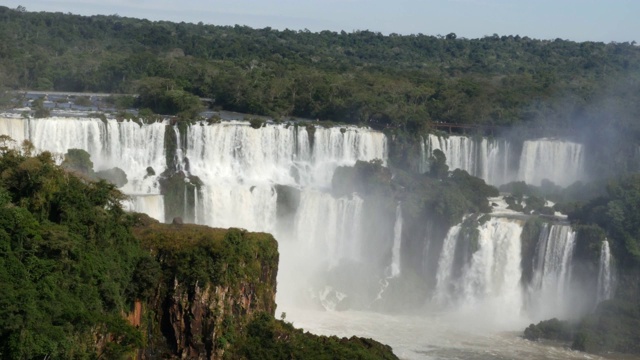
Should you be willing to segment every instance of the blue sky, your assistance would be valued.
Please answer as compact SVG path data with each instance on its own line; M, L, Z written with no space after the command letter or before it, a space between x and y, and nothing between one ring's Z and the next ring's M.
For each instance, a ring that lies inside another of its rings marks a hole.
M596 41L611 42L640 41L640 0L415 0L257 0L111 0L3 0L1 5L14 8L22 4L29 11L56 11L87 15L98 14L115 14L152 20L165 20L224 25L246 25L256 28L270 27L278 29L308 29L312 31L330 30L337 31L371 30L384 33L445 35L454 31L459 37L476 38L494 34L527 36L542 39L560 38L578 41Z

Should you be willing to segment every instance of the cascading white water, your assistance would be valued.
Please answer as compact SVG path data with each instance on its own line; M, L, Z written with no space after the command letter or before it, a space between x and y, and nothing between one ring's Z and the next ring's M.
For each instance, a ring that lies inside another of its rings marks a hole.
M428 144L426 148L430 151L428 154L423 156L424 160L428 161L428 157L437 149L442 151L446 157L450 170L457 169L465 170L471 174L475 174L478 158L476 154L476 147L473 139L463 136L458 136L440 137L430 134L428 137Z
M339 166L351 166L358 160L368 161L376 159L381 160L383 165L386 165L387 157L387 145L385 136L382 133L350 127L344 128L325 128L317 127L314 133L314 139L311 166L311 180L307 183L319 186L329 187L335 169Z
M300 205L303 209L312 206L321 206L320 202L304 203L315 197L306 193L306 189L316 189L329 187L334 170L339 166L351 166L358 160L368 161L375 159L387 160L386 140L383 134L371 130L348 127L343 133L337 128L317 128L314 132L314 141L311 147L307 128L287 125L271 125L258 129L251 128L247 122L232 121L210 126L191 126L188 130L186 155L189 160L191 173L199 177L204 183L198 205L203 223L212 226L240 226L251 230L272 231L276 229L276 207L277 195L272 186L278 184L302 187L306 196L302 196ZM333 219L335 224L343 219ZM339 211L333 214L339 216Z
M148 179L146 169L151 166L157 174L165 170L166 166L164 156L164 124L158 123L141 126L133 122L109 120L105 123L101 119L89 118L71 118L55 117L44 119L20 119L0 117L0 130L6 130L8 135L18 142L25 140L30 140L38 151L49 151L56 154L65 154L69 149L76 148L85 150L90 154L96 170L101 170L117 167L121 168L127 175L130 180L123 190L127 193L135 193L148 194L159 193L154 177Z
M306 128L286 125L271 125L258 129L252 129L247 122L232 121L210 126L191 126L188 130L188 143L186 153L194 174L209 179L226 179L247 184L265 183L321 187L329 187L335 168L339 166L351 166L358 160L369 161L377 158L386 163L387 153L386 139L383 134L371 130L352 127L346 127L344 133L337 128L315 128L313 146L309 143L309 136Z
M570 308L572 304L568 295L571 291L571 277L572 263L576 234L569 225L551 225L545 224L540 234L534 260L533 276L530 290L531 306L530 312L535 319L546 319L554 317L566 318L572 312Z
M460 236L461 225L454 226L447 235L442 249L437 276L436 292L434 296L434 301L441 306L452 306L463 311L484 312L494 314L494 321L506 323L520 319L522 304L522 290L520 286L521 270L520 266L521 256L520 236L522 231L522 223L518 220L497 217L493 217L478 227L477 249L471 256L470 260L465 263L458 276L455 275L454 262L456 247L459 241L470 241L465 237Z
M583 145L574 142L544 138L524 141L521 154L514 154L509 141L502 139L489 140L485 138L474 138L463 136L453 135L442 137L431 134L421 144L421 160L418 167L421 172L428 171L428 161L433 151L439 149L445 154L450 170L457 169L465 170L470 174L484 179L487 183L498 186L513 181L523 181L533 185L540 185L543 179L548 179L561 186L568 186L574 182L585 178Z
M439 149L444 153L450 170L459 169L465 170L470 174L484 179L487 183L495 185L500 185L514 180L514 173L510 168L510 157L512 156L509 142L505 140L489 140L485 138L477 139L464 136L451 135L447 137L441 137L431 134L421 145L421 162L419 168L420 172L427 172L429 159L435 149Z
M481 160L482 165L479 172L475 176L482 178L489 184L501 185L513 181L514 174L511 168L511 163L512 151L510 143L506 140L489 140L484 137L481 141L479 157Z
M436 276L436 287L434 299L435 302L440 305L445 305L451 303L452 289L453 284L452 279L454 268L454 258L456 246L462 225L458 224L450 228L445 238L440 256L438 262L438 268Z
M182 141L182 137L177 126L173 128L176 138L176 148L174 158L175 163L176 167L176 171L178 171L186 173L186 167L184 154Z
M12 117L5 115L0 117L0 134L7 135L11 137L18 145L24 140L29 138L27 134L27 122L25 119L18 117Z
M399 203L396 208L396 218L394 226L394 234L392 250L392 261L390 267L390 273L391 277L396 277L400 275L401 271L401 261L400 254L402 238L402 225L403 227L402 209Z
M54 117L43 119L26 119L4 116L0 118L0 133L11 136L18 144L25 140L30 140L38 151L51 151L60 162L69 149L75 148L87 151L90 155L96 171L119 167L127 174L128 182L121 190L127 195L159 195L160 191L156 175L147 175L147 168L151 166L156 174L162 173L166 168L164 141L165 123L155 123L141 126L131 121L118 122L112 119L105 122L96 118L82 118ZM164 209L156 209L153 214L159 214ZM155 205L162 206L163 202L158 200ZM152 217L159 219L160 215Z
M584 152L581 144L561 140L549 139L544 138L542 139L526 141L523 144L518 175L518 179L524 181L529 184L540 185L542 180L548 179L561 186L567 186L578 180L584 179Z
M340 166L353 166L356 161L387 160L387 145L385 135L365 128L350 127L338 128L315 127L312 142L307 127L284 124L269 124L259 129L252 128L247 122L232 121L208 126L190 126L187 131L185 153L189 161L190 173L200 178L203 184L197 198L198 222L217 227L240 227L255 231L266 231L274 233L280 244L281 259L278 295L286 300L277 300L281 305L294 297L302 297L300 290L308 286L314 287L303 292L318 300L327 308L333 308L345 295L315 278L344 261L360 261L362 257L362 237L361 228L363 200L356 195L336 198L326 191L330 186L335 169ZM291 223L281 224L278 215L278 194L274 185L285 185L299 190L299 200Z
M308 249L307 253L313 257L316 261L325 262L331 267L336 266L341 259L361 260L361 243L362 239L360 222L363 200L355 194L350 198L341 198L335 199L332 195L316 190L304 190L301 195L300 206L296 214L294 238L306 243Z
M420 136L420 158L417 167L420 174L427 173L430 169L430 164L429 160L431 155L431 151L428 146L427 140L422 136Z
M607 300L611 299L613 292L613 276L611 266L611 256L609 243L606 239L602 242L599 262L599 268L597 288L597 303Z
M402 232L403 221L401 204L399 202L396 208L396 216L393 231L393 239L391 251L391 262L385 270L385 276L379 280L379 289L376 296L375 301L381 300L385 291L386 291L389 285L389 281L394 278L397 278L401 273L401 256Z

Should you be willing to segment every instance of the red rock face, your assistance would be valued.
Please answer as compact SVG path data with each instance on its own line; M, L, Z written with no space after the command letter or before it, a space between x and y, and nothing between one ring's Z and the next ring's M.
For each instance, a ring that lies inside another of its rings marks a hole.
M128 313L126 317L127 320L129 324L139 329L142 324L142 317L143 311L142 306L142 302L138 300L137 299L134 303L134 307L132 311L133 312Z

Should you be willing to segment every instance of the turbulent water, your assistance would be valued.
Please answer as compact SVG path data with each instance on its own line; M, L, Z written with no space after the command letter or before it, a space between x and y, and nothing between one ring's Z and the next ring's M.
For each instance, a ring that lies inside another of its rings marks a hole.
M545 138L524 141L519 155L508 140L502 139L489 140L485 138L478 139L469 137L452 135L447 137L441 137L434 135L430 135L421 143L421 156L418 170L425 173L428 169L430 156L434 150L439 149L445 154L450 169L462 169L473 175L484 179L487 183L498 186L513 181L524 181L529 184L540 185L543 179L547 179L561 186L567 186L578 180L584 180L586 176L584 166L585 158L583 145L569 141Z
M287 319L293 319L293 325L318 334L350 337L354 335L376 339L393 347L393 351L400 359L415 360L511 360L515 359L532 360L602 359L598 356L572 351L563 346L543 344L522 339L519 332L511 331L502 331L491 326L491 320L487 314L478 313L472 314L455 314L443 313L390 315L367 312L351 311L343 312L333 311L329 312L309 310L292 309L287 312Z
M160 192L159 178L165 170L183 173L186 181L197 177L202 184L190 193L184 188L185 220L216 227L236 227L275 233L281 255L278 283L278 311L287 311L287 319L315 332L345 335L361 334L392 344L402 358L466 359L513 358L578 358L576 354L560 349L540 346L518 339L514 332L533 322L553 316L571 316L571 302L577 297L596 298L589 290L573 289L572 273L575 232L566 224L545 225L536 244L533 262L523 260L521 238L524 220L507 211L496 211L493 217L471 229L465 224L454 225L445 236L437 235L437 224L428 221L422 232L407 228L402 202L389 209L384 204L368 203L359 195L336 196L331 192L333 174L338 167L376 159L386 163L388 155L387 138L380 132L358 127L329 128L271 124L256 130L240 120L211 125L195 124L182 131L166 122L143 125L125 121L76 118L23 119L0 116L0 132L20 141L30 139L38 150L52 151L60 161L68 149L77 148L89 151L97 171L118 167L126 172L129 182L121 189L131 197L123 205L128 209L144 212L161 221L172 221L165 216L165 198ZM451 168L462 168L495 184L520 178L536 183L546 177L565 185L583 176L581 145L548 139L525 142L519 155L514 157L507 141L451 136L447 139L430 136L422 143L422 171L433 148L443 150ZM597 287L597 301L610 298L613 285L612 262L607 242L603 242ZM379 309L411 300L418 306L420 316L389 316L357 311ZM431 286L418 295L411 287L417 275ZM532 281L526 288L522 283L525 263L531 265ZM175 152L167 154L167 144L175 137ZM554 167L563 166L561 176ZM173 158L172 169L166 162Z

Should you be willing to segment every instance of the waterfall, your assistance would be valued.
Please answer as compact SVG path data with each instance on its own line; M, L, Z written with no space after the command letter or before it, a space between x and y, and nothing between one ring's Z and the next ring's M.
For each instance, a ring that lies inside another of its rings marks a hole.
M611 266L611 256L609 244L607 240L602 241L599 263L599 267L597 287L597 303L602 301L611 299L613 293L612 278L613 278Z
M461 169L466 171L471 174L476 174L477 159L475 142L471 138L463 136L458 136L440 137L430 134L428 138L428 142L429 156L437 149L441 150L447 158L447 164L451 170L456 169Z
M502 139L473 138L465 136L453 135L442 137L430 134L426 139L422 138L420 145L420 162L418 168L421 173L429 170L429 159L433 151L437 149L442 151L446 157L450 170L459 169L465 170L470 174L484 179L487 183L498 186L513 181L523 181L533 185L540 185L543 179L548 179L561 186L568 186L574 182L585 178L583 145L567 141L544 138L524 141L521 153L517 155L508 140Z
M518 176L518 179L524 181L529 184L540 185L542 180L548 179L561 186L567 186L578 180L582 180L584 176L583 170L584 162L583 146L581 144L560 140L548 139L544 138L533 141L525 141L523 145Z
M520 285L521 270L520 265L520 237L522 230L522 224L518 221L505 218L494 217L478 227L477 248L469 260L465 262L461 269L456 269L455 262L455 253L460 241L470 241L467 237L461 235L462 225L457 225L451 228L445 239L438 266L436 289L433 302L442 306L454 306L475 311L491 310L499 315L501 321L509 321L520 315L522 304L522 291Z
M454 269L454 257L456 246L461 228L461 223L450 228L445 238L440 256L438 262L438 268L436 276L436 287L434 301L440 305L445 305L451 302L451 296L453 284L452 280Z
M327 187L330 186L333 173L338 166L351 166L358 160L371 161L369 160L379 159L383 161L383 165L386 165L387 153L387 147L385 138L382 133L363 130L350 127L346 128L337 128L335 127L326 129L318 127L314 132L314 140L312 162L312 175L313 183L319 185Z
M567 225L553 225L545 224L540 234L534 259L533 277L530 292L532 302L530 310L535 318L544 319L554 317L565 317L570 311L571 304L569 294L571 290L571 274L573 254L575 245L576 233Z
M4 114L0 119L0 134L7 135L16 141L16 145L20 145L23 140L28 140L29 138L27 134L28 128L26 125L27 121L21 118L12 117L8 117Z
M295 231L294 238L305 241L310 254L316 259L326 263L331 267L336 266L341 259L361 260L361 215L363 200L355 194L350 198L334 198L330 195L317 190L304 190L301 195L300 206L295 219Z
M156 176L147 177L147 167L152 167L158 175L166 169L164 154L164 124L158 123L140 126L132 121L118 122L114 120L103 121L95 118L71 118L55 117L44 119L20 119L0 117L0 131L12 137L19 143L26 139L32 141L37 151L50 151L60 159L69 149L74 148L85 150L90 154L96 171L119 167L127 174L129 181L122 190L128 194L159 194L159 189Z
M176 148L174 156L174 162L176 166L176 171L181 172L187 173L187 167L185 161L184 151L183 150L182 137L178 127L173 127L174 132L176 137Z
M305 189L323 189L329 187L333 173L338 166L353 166L357 160L369 161L375 159L387 160L386 138L379 132L353 127L344 128L344 132L337 128L315 128L312 148L309 141L309 134L304 127L285 125L268 125L259 129L252 129L247 122L232 121L210 126L192 126L188 128L188 143L186 147L186 156L189 160L191 174L198 176L204 184L198 197L199 220L205 224L218 227L238 226L257 231L274 231L276 227L277 194L273 188L274 184L288 185ZM321 197L317 192L304 190L300 206L307 210L308 202ZM340 208L345 201L324 196L324 204L333 201L332 210ZM342 218L331 220L337 224Z
M369 161L374 159L387 160L387 144L385 134L365 128L350 126L339 128L309 127L286 124L274 125L269 124L259 129L252 129L247 122L231 121L207 126L201 124L189 126L183 135L173 126L177 142L175 158L179 171L187 171L201 180L203 185L193 196L196 203L195 209L184 209L193 213L198 222L212 226L243 227L251 230L272 231L276 229L277 194L273 185L280 184L292 186L303 190L301 208L310 209L309 200L334 215L323 214L324 218L332 218L331 223L344 229L336 232L347 238L354 249L359 247L359 232L356 220L363 201L356 196L346 199L335 199L323 193L330 186L333 173L338 166L353 166L357 160ZM44 119L25 119L7 115L0 117L0 132L10 136L19 144L24 139L31 139L37 150L63 154L73 147L85 150L91 155L95 170L103 170L118 166L127 174L129 182L121 189L135 199L127 205L133 209L145 208L141 202L153 199L141 195L159 195L158 175L163 173L167 168L164 141L166 123L139 124L129 121L103 120L95 118L55 117ZM303 221L298 217L298 232L304 231ZM156 175L147 175L147 167L152 167ZM353 227L351 236L347 234L346 227ZM356 214L354 218L344 217L346 213ZM347 218L350 223L340 225ZM155 205L161 206L159 199Z
M19 145L23 140L30 140L38 151L50 151L58 161L62 161L63 156L69 149L76 148L87 151L90 155L96 171L118 167L126 173L128 181L121 190L130 197L123 202L123 207L128 210L145 213L164 223L164 200L160 193L157 176L148 176L147 168L151 166L158 175L166 169L164 154L164 123L157 123L141 126L133 122L110 120L104 121L94 118L81 118L55 117L44 119L26 119L1 116L0 121L0 134L10 135Z
M510 143L505 140L489 140L484 137L481 141L480 148L481 169L474 175L483 179L489 184L498 185L504 184L513 181L514 177L514 172L511 168L511 163L512 151Z
M419 141L420 149L420 158L417 167L419 173L421 174L426 173L430 170L429 166L429 162L430 152L429 152L427 140L422 136L420 136L420 143Z
M514 172L511 168L511 147L508 141L504 140L489 140L485 138L477 139L464 136L451 135L447 137L441 137L430 134L426 140L421 143L421 162L419 168L422 173L428 171L428 164L429 158L434 150L439 149L444 153L450 170L459 169L465 170L470 174L484 179L487 183L495 185L500 185L514 180Z
M371 130L352 127L345 128L344 134L337 128L317 128L314 132L314 145L312 149L308 140L309 135L306 128L286 125L271 125L258 129L254 129L244 122L233 121L209 126L191 126L188 130L187 156L190 162L191 172L206 179L228 179L234 182L251 183L272 183L305 186L326 187L330 185L334 170L339 166L352 166L358 160L368 161L375 159L386 161L387 155L386 139L383 134Z
M394 234L392 250L392 260L390 268L391 277L396 277L400 275L401 269L401 257L400 253L402 238L402 228L403 224L402 213L401 205L399 203L396 208L396 219L394 225Z

